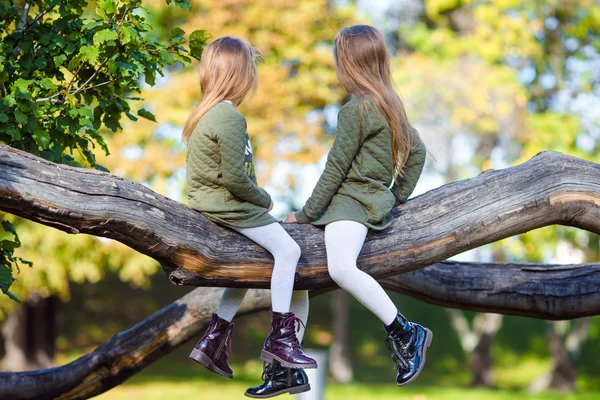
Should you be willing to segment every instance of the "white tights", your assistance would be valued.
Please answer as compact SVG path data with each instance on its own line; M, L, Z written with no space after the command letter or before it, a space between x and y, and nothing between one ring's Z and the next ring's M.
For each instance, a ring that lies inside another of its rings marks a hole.
M368 230L366 226L354 221L338 221L327 225L325 229L325 241L329 274L338 285L352 295L379 318L387 326L393 322L398 312L396 307L378 282L369 275L357 268L356 262L365 240Z
M274 261L273 273L271 279L271 298L273 311L282 313L293 312L305 325L307 322L309 306L308 290L293 291L296 267L301 254L300 247L278 223L273 223L265 226L250 228L234 228L240 233L263 247L273 255ZM239 308L248 289L236 288L227 288L224 292L217 310L217 316L231 322ZM302 342L305 327L301 326L297 336Z

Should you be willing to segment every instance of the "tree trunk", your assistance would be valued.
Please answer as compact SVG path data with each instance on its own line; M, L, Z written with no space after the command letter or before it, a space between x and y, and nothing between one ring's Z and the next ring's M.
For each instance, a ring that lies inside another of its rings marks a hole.
M476 387L486 387L491 388L493 385L493 360L491 356L491 350L494 337L502 325L502 316L498 314L486 313L478 313L471 324L460 310L447 310L451 325L457 334L463 351L467 354L470 361L472 373L472 379L471 386Z
M2 332L6 354L0 364L0 368L4 371L28 371L52 367L55 353L55 344L58 332L58 321L61 303L57 296L43 298L36 294L29 296L28 301L7 316Z
M550 332L550 346L554 364L551 371L549 383L547 388L565 392L572 392L575 388L575 380L577 375L576 371L577 367L576 363L571 358L565 346L564 339L559 335L557 327L562 323L559 320L552 323L553 328Z
M332 295L332 307L333 341L330 347L330 373L339 383L347 383L352 381L353 375L348 340L349 300L349 296L347 292L343 290L335 290Z
M482 334L477 345L471 355L472 382L471 383L471 387L478 387L493 388L493 360L491 356L491 352L493 340L493 336L489 334Z
M577 367L577 361L582 347L587 339L591 322L591 318L584 318L573 321L552 321L549 335L551 352L553 360L553 365L551 371L547 374L537 379L529 386L529 390L535 393L550 389L565 392L574 392L576 387Z
M473 329L479 338L478 342L471 355L471 365L473 376L471 386L476 387L480 387L493 388L493 369L492 346L496 335L502 325L503 316L499 314L485 313L476 315L473 325Z

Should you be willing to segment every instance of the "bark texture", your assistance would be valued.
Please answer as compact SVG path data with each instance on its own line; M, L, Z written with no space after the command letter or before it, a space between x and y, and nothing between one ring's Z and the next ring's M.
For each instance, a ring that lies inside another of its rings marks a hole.
M230 230L217 226L192 209L166 198L139 184L101 172L58 165L6 146L0 146L0 209L72 233L84 233L115 239L159 261L173 283L186 285L267 288L272 270L272 258L264 249ZM555 224L569 225L600 234L600 165L554 152L544 152L522 165L502 170L487 171L474 178L448 184L418 197L395 209L395 221L387 230L369 234L359 260L360 268L378 279L419 269L481 245L544 226ZM285 229L297 240L303 251L296 286L300 289L325 288L335 286L327 272L322 230L308 225L286 225Z

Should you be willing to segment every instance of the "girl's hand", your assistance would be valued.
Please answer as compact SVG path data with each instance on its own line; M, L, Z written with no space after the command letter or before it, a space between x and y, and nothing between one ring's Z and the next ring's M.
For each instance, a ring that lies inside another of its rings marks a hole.
M289 212L284 222L287 223L297 223L296 217L296 213L294 212Z
M268 209L269 213L273 208L274 206L274 202L272 200Z

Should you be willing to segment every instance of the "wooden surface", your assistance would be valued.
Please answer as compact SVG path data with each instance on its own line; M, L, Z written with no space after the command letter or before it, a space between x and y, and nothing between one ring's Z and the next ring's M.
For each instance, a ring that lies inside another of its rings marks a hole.
M115 239L159 261L173 283L200 286L268 288L272 268L272 258L264 249L231 230L217 226L191 208L166 198L139 184L101 172L58 165L6 146L0 146L0 209L72 233L84 233ZM360 269L379 279L419 269L442 261L461 252L507 237L544 226L556 224L570 225L600 234L600 165L554 152L544 152L519 166L497 171L487 171L474 178L448 184L417 197L394 210L394 224L383 232L370 232L359 260ZM300 245L303 251L295 288L326 288L334 285L327 272L322 229L307 225L285 224L285 228Z

